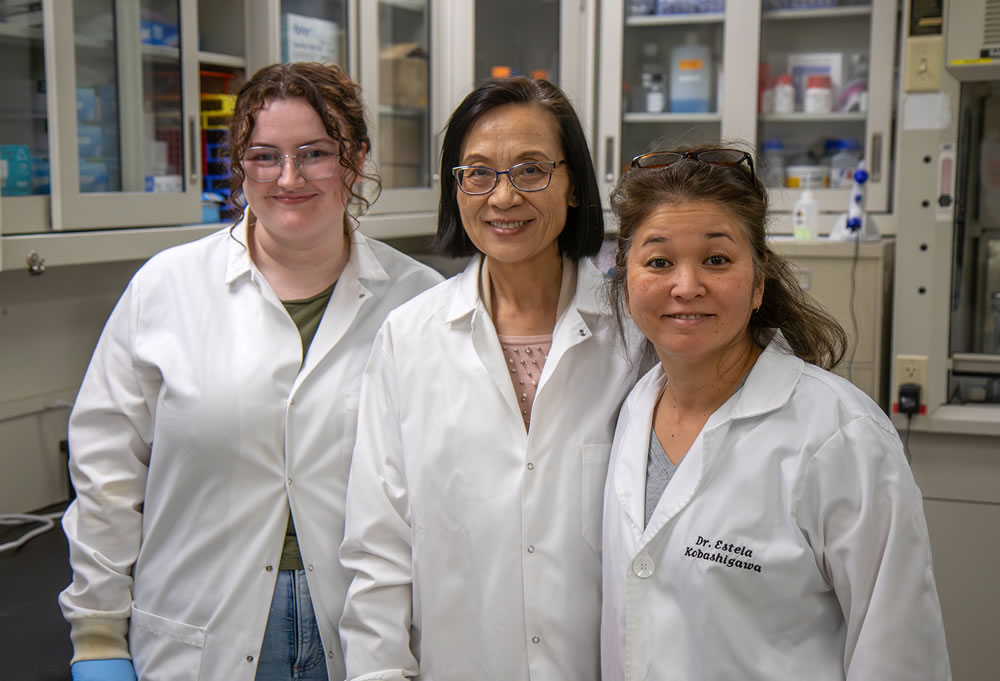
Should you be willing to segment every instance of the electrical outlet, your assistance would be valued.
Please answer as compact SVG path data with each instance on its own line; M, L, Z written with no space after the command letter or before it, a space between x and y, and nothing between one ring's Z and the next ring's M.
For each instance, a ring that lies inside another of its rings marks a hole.
M893 411L898 411L897 404L900 392L900 386L907 383L920 385L920 395L921 411L925 408L927 397L927 356L919 355L897 355L895 366L895 386L891 397L894 405Z

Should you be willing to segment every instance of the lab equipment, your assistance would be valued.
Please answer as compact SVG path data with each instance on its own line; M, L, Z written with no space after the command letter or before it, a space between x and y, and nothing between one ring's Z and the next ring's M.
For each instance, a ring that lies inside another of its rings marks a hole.
M847 241L859 240L863 241L880 240L880 234L872 218L866 215L864 208L865 185L870 178L863 159L853 174L853 183L850 193L847 212L839 215L829 236L830 240Z

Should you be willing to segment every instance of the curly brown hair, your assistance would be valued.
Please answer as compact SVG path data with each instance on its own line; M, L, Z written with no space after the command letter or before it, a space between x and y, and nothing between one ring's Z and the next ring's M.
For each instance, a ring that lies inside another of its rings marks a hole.
M376 174L364 171L364 159L372 150L359 86L338 66L312 62L300 62L285 64L274 64L260 69L240 88L230 126L229 145L231 200L237 212L236 223L243 218L242 188L245 178L242 162L254 127L254 115L273 100L301 98L310 104L319 116L329 136L339 144L339 163L347 172L341 174L344 188L359 207L358 215L363 215L381 192L381 182ZM354 189L357 178L371 182L375 188L373 197L369 199ZM357 218L348 209L345 213L345 230L349 221L357 224Z
M700 160L686 158L664 168L636 169L623 174L611 197L611 206L619 227L614 275L608 282L607 295L616 317L620 332L624 335L627 258L635 232L649 214L663 204L679 205L694 202L710 202L719 206L741 225L751 247L756 283L765 282L761 307L750 317L747 331L752 341L763 348L772 340L775 329L779 329L791 351L805 361L830 370L842 361L847 347L848 337L839 322L802 289L785 259L770 249L767 242L768 197L763 184L745 165L729 166L714 165ZM707 143L685 148L673 148L669 151L694 152L733 146L715 143Z

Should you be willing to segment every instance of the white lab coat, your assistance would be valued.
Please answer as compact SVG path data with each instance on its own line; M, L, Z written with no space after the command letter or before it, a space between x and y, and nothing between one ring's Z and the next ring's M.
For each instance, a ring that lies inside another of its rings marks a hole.
M572 287L573 264L564 260L563 296L573 296L558 318L532 410L530 434L526 429L494 325L479 294L479 257L465 271L393 312L379 333L364 378L357 440L349 485L346 536L340 555L346 567L356 570L341 625L349 678L524 681L599 680L600 528L603 486L617 412L635 378L616 335L614 320L601 302L602 277L588 258L580 259L575 292Z
M64 614L72 625L77 658L121 657L124 631L137 673L142 680L253 680L291 507L331 679L343 679L344 669L337 628L350 577L338 562L350 455L353 445L362 370L378 328L392 308L442 280L437 273L386 246L353 232L350 255L303 364L300 332L249 257L243 223L230 235L228 229L156 255L136 274L107 322L80 390L70 421L71 472L78 496L63 518L75 580L59 597ZM111 631L119 642L95 639Z
M604 525L602 651L603 681L802 681L913 681L942 681L951 677L921 498L893 426L875 404L850 383L780 350L777 338L764 350L742 388L712 415L679 466L644 530L645 478L653 409L666 380L660 365L639 382L621 410L607 482Z

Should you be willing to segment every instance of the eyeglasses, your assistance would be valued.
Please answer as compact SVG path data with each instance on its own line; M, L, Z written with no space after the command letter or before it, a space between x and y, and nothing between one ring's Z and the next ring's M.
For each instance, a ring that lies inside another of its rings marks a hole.
M696 152L688 151L655 151L639 155L633 158L630 169L652 169L668 167L686 158L701 161L712 165L730 167L735 167L746 161L750 170L751 184L755 184L755 177L753 161L750 153L736 149L710 149Z
M311 144L299 147L293 154L281 154L277 148L262 146L249 147L244 155L242 166L247 177L256 182L266 183L275 181L280 177L285 159L292 159L301 177L308 181L326 179L333 176L338 170L339 150L333 144Z
M554 161L526 162L515 165L506 170L500 171L484 166L459 166L451 169L461 191L469 195L481 195L489 193L497 186L500 175L507 175L514 188L523 192L535 192L543 190L549 186L554 168L566 164L566 160Z

